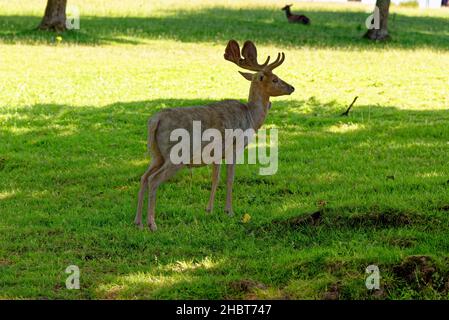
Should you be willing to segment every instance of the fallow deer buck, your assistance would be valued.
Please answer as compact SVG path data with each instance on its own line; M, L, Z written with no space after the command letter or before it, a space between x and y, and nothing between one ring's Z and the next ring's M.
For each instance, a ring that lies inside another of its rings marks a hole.
M288 84L271 72L284 62L285 57L284 53L279 53L276 60L269 65L270 56L262 65L257 62L257 51L255 45L250 41L245 42L241 52L238 43L234 40L230 40L225 50L224 58L242 68L256 72L252 73L239 72L243 77L251 82L248 103L244 104L236 100L227 100L202 106L185 107L165 109L150 118L148 122L148 146L151 157L151 163L141 179L135 224L142 229L142 210L144 198L144 194L149 185L148 217L147 223L152 232L157 229L155 221L156 192L161 183L173 176L177 171L184 167L191 167L205 165L205 163L195 164L191 161L187 164L174 164L170 158L171 149L177 142L170 139L171 133L176 129L183 128L192 136L192 121L201 121L201 130L212 128L219 130L224 138L224 129L240 129L244 131L251 128L256 132L263 124L271 104L269 100L272 96L289 95L294 91L294 87ZM232 191L235 169L235 162L227 163L227 189L225 210L229 215L233 215L232 204ZM207 211L212 211L219 178L221 158L220 161L212 163L212 186ZM205 146L201 142L201 149Z
M291 13L291 10L292 4L288 5L285 5L281 10L285 11L286 12L286 16L289 23L300 23L305 25L309 25L310 23L310 19L304 15L300 15Z

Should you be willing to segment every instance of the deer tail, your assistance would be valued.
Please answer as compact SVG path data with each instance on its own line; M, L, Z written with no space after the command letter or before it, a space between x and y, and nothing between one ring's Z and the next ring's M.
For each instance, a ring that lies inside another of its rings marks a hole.
M149 119L148 122L148 150L152 156L153 157L163 158L163 157L158 146L157 139L157 130L159 125L160 119L159 115L156 115L156 116Z

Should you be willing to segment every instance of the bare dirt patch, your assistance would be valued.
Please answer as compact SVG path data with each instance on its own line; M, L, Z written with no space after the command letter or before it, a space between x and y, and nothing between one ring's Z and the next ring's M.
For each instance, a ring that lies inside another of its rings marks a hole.
M332 284L323 295L323 300L339 300L341 295L341 286L339 282Z
M254 280L243 279L241 280L233 281L229 283L229 287L234 291L241 293L249 293L253 291L255 289L266 289L266 286L262 283L254 281Z
M400 264L393 266L393 272L396 278L405 282L408 286L417 291L422 290L427 287L431 287L437 291L444 292L448 290L448 272L440 269L431 257L423 255L415 255L406 257Z
M12 262L9 260L0 258L0 267L2 267L12 265Z

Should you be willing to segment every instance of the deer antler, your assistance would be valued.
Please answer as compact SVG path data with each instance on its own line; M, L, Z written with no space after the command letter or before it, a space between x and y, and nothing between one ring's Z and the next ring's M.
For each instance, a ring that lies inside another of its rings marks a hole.
M266 72L267 71L271 71L279 66L283 63L285 58L285 54L282 52L283 53L278 53L277 59L272 63L265 67Z
M270 58L269 56L263 64L258 64L257 59L257 50L254 44L250 41L246 41L243 46L242 51L243 59L240 54L240 49L238 43L234 40L230 40L225 50L224 58L229 61L233 62L240 67L248 70L255 71L260 71L265 69L268 64Z

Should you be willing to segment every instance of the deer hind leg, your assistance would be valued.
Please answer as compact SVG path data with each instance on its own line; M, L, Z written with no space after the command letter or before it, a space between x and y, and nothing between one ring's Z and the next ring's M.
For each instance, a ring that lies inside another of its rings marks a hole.
M162 166L163 162L163 159L156 157L157 158L153 158L151 163L149 167L142 177L141 176L140 188L138 196L138 202L136 216L134 222L135 224L141 228L143 227L142 222L142 212L145 192L148 185L148 179L150 175L151 175Z
M156 231L157 227L155 221L156 194L156 192L160 184L167 180L175 174L182 166L173 164L169 161L166 161L163 165L148 178L149 188L149 193L148 212L147 223L151 231Z
M233 184L235 172L235 163L231 164L227 164L227 183L226 202L225 211L229 216L233 216L232 201L232 194Z
M208 204L206 210L209 213L213 211L213 209L215 197L216 192L219 181L220 169L220 164L217 164L213 163L212 166L212 183L210 196Z

